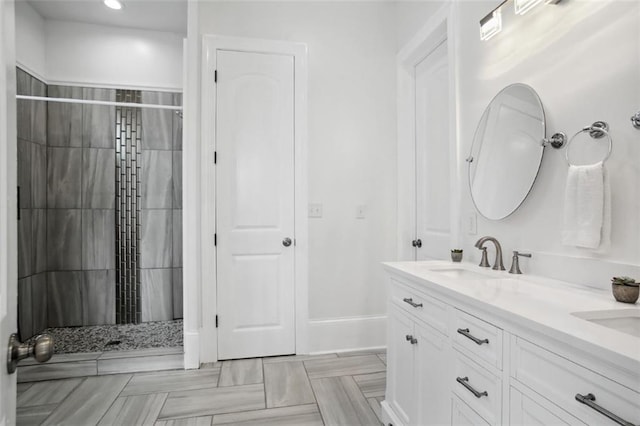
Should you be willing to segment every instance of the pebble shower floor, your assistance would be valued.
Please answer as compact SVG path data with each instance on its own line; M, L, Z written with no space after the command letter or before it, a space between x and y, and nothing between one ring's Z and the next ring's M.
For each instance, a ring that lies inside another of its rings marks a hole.
M148 322L137 324L128 324L51 328L47 328L43 332L52 336L54 340L54 353L58 354L69 353L80 353L104 351L116 351L168 347L178 347L183 345L183 320Z

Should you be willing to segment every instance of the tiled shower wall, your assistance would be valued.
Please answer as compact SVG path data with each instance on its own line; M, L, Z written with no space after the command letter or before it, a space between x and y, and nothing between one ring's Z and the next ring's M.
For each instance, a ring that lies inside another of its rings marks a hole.
M48 102L20 101L18 107L19 184L21 188L21 220L19 224L19 320L22 339L27 338L47 327L110 324L115 322L115 120L115 107ZM172 111L143 109L142 202L142 243L141 261L142 321L168 320L182 317L181 183L181 119ZM18 69L19 93L71 98L115 101L115 90L46 85ZM144 92L142 102L181 103L181 94Z
M142 112L142 123L141 218L141 285L142 321L156 321L182 317L182 182L182 120L174 111L144 108ZM177 94L142 91L142 103L149 104L182 105L182 94Z
M17 133L19 203L18 238L18 305L19 327L23 339L27 338L47 326L47 254L46 245L47 223L46 174L47 166L46 115L46 102L17 101ZM17 93L23 95L46 96L46 84L19 69L17 69Z
M48 231L47 235L48 269L48 326L53 327L106 324L115 323L115 203L114 128L115 116L113 107L49 102L47 106L48 119L47 126L48 159L47 176L47 215ZM108 100L115 101L115 90L110 90L57 86L49 85L48 97Z

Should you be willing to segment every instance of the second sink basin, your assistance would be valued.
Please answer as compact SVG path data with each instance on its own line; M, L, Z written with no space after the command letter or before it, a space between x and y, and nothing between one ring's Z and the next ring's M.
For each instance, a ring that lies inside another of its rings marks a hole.
M596 324L597 324L640 338L640 310L636 309L621 309L619 310L606 310L600 311L578 312L571 313L575 316Z

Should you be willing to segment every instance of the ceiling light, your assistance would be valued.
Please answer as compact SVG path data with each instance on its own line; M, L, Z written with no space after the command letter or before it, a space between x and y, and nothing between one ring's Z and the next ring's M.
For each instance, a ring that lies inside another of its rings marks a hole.
M502 28L502 19L501 12L499 8L497 8L489 14L480 20L480 36L481 40L488 40L496 34L500 32Z
M515 13L520 15L524 15L526 13L535 6L543 0L514 0Z
M122 9L123 6L121 2L117 0L103 0L104 4L108 7L115 10L119 10Z

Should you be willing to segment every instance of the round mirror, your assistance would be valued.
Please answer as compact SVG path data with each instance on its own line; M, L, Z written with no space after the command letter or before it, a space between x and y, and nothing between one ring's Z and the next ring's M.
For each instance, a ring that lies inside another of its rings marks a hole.
M543 142L545 135L545 120L542 104L536 92L529 86L522 84L513 84L500 91L489 104L483 114L477 127L469 158L469 182L472 199L479 213L488 219L497 220L507 217L519 207L531 189L538 173L544 150Z

